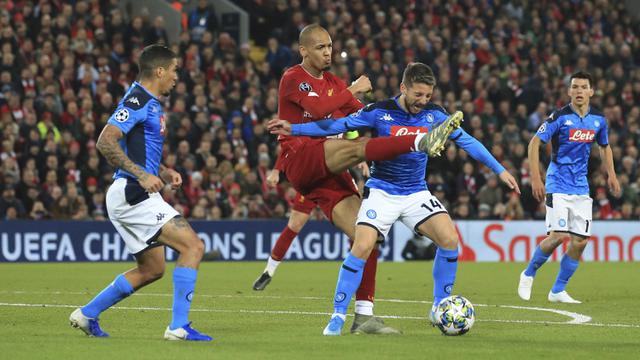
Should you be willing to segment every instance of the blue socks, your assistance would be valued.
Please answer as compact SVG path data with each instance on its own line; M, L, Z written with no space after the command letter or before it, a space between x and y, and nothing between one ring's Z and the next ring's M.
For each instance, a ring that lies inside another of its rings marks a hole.
M176 267L173 273L174 293L172 319L170 326L171 331L189 324L188 317L195 286L197 275L197 270L191 268L181 267Z
M81 310L86 317L95 319L105 310L132 294L135 291L122 273L115 278L115 280L86 305Z
M537 246L534 253L532 258L529 263L528 267L525 269L524 274L527 276L534 277L537 271L547 260L551 254L546 254L541 250L540 246Z
M353 294L358 288L361 282L363 274L363 270L366 260L360 259L356 257L349 252L340 269L339 275L334 298L334 312L345 315Z
M458 262L458 249L453 250L449 250L441 248L437 248L436 254L433 267L434 289L433 291L434 295L434 305L438 305L442 299L451 295L451 293L455 280Z
M556 281L553 286L552 291L554 293L558 293L564 291L569 280L576 270L580 261L570 258L566 253L561 260L560 265L560 270L557 277Z

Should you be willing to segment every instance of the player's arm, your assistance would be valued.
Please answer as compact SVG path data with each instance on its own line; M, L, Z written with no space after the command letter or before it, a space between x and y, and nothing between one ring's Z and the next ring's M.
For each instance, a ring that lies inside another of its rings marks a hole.
M160 163L159 172L160 176L162 180L166 183L170 183L173 189L178 189L182 184L182 178L179 172L167 167Z
M143 168L133 162L124 152L119 144L119 140L123 137L123 133L121 129L116 126L111 124L107 124L101 133L96 143L96 147L105 158L110 165L124 170L136 177L145 190L152 193L157 192L162 188L163 184L159 178L146 172Z
M366 107L362 110L343 118L335 119L328 119L300 124L291 124L285 120L277 119L270 120L267 124L267 128L272 134L300 136L327 136L334 135L364 127L373 127L375 120L375 116L373 111L368 111Z
M293 77L287 79L283 79L281 86L284 90L284 98L296 103L306 111L312 114L315 118L328 116L354 99L355 94L366 92L371 90L371 84L369 79L365 76L361 76L349 87L330 97L321 97L312 90L307 92L300 91L299 86L299 81Z
M539 153L540 145L548 143L555 134L559 131L560 123L554 113L544 122L541 125L531 140L528 146L528 157L530 166L532 190L534 198L539 201L544 201L545 189L542 181L539 164L540 164Z
M528 146L528 157L530 169L532 189L533 195L536 200L541 201L544 199L545 192L544 185L541 178L540 169L539 151L541 142L540 138L536 136L533 136Z
M509 188L520 194L519 187L515 179L479 141L464 131L463 129L459 128L452 135L452 139L474 159L482 163L494 171Z
M597 144L598 142L600 156L604 164L607 174L608 180L607 178L608 185L610 189L615 196L619 196L621 191L619 183L615 171L612 150L608 142L608 132L606 121L605 123L598 133Z

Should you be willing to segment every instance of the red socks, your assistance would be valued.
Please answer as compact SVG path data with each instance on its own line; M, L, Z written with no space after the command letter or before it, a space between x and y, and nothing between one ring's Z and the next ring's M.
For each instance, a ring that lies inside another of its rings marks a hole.
M379 252L377 248L374 248L366 262L363 272L363 275L361 283L356 293L356 300L364 300L373 302L375 294L375 286L377 266Z
M409 135L405 136L400 136L378 137L370 139L365 146L365 156L367 161L384 161L393 159L399 155L415 151L414 146L415 140L417 135Z
M287 225L278 238L273 248L271 253L271 257L273 260L280 261L284 258L293 240L298 234L292 230L288 227Z

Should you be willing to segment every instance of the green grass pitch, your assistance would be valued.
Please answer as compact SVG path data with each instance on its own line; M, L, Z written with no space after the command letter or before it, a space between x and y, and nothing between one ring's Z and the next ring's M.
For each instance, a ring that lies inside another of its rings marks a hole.
M195 328L215 337L212 343L164 342L162 335L170 319L172 264L168 264L165 277L101 315L101 325L112 336L107 339L90 338L68 325L68 316L74 307L85 303L119 273L131 267L133 263L0 264L0 357L7 359L276 359L416 359L464 358L485 359L570 358L582 359L605 358L637 358L640 353L640 313L637 306L640 298L640 263L582 263L568 287L570 294L584 303L577 305L552 304L545 300L556 275L558 263L550 263L540 270L535 282L531 302L520 301L516 293L517 281L524 264L502 263L460 263L454 294L465 295L475 306L478 321L469 333L460 337L446 337L428 324L426 318L432 291L431 262L380 263L378 271L376 314L386 316L385 322L404 331L402 336L367 336L347 334L337 338L320 335L332 309L331 300L339 266L339 262L284 262L265 292L253 292L251 285L263 268L263 262L202 263L191 316ZM346 329L350 327L353 318L347 318Z

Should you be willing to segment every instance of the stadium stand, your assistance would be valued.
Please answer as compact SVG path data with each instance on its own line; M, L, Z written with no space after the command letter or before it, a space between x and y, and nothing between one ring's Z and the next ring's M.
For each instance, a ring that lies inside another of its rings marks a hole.
M396 95L402 70L409 61L421 61L432 66L439 80L434 99L449 111L463 110L466 130L484 143L512 174L517 174L524 194L518 198L499 185L493 175L451 144L443 157L429 161L428 183L457 219L544 219L544 207L531 197L526 149L530 138L552 110L569 102L566 91L569 74L580 69L590 71L596 78L596 94L591 102L603 111L610 124L610 141L623 193L618 199L610 195L598 161L590 162L590 179L596 219L638 219L640 215L640 182L637 177L640 134L640 46L638 22L633 22L623 2L585 1L581 7L570 1L503 1L497 6L471 1L393 1L243 0L235 2L250 14L251 43L241 43L220 30L214 8L209 5L186 13L178 43L168 44L183 57L179 83L167 101L168 135L165 147L165 164L179 171L186 183L182 191L164 190L165 199L188 218L200 219L285 217L296 193L284 182L274 189L266 185L266 177L278 153L276 138L267 133L263 124L277 113L277 87L281 72L300 61L296 40L300 28L316 21L328 29L333 39L334 71L348 83L364 73L370 77L375 90L362 101L367 103ZM161 18L126 17L115 1L0 1L0 136L1 140L0 219L105 219L104 195L113 171L94 149L97 136L137 71L133 64L145 44L169 41Z

